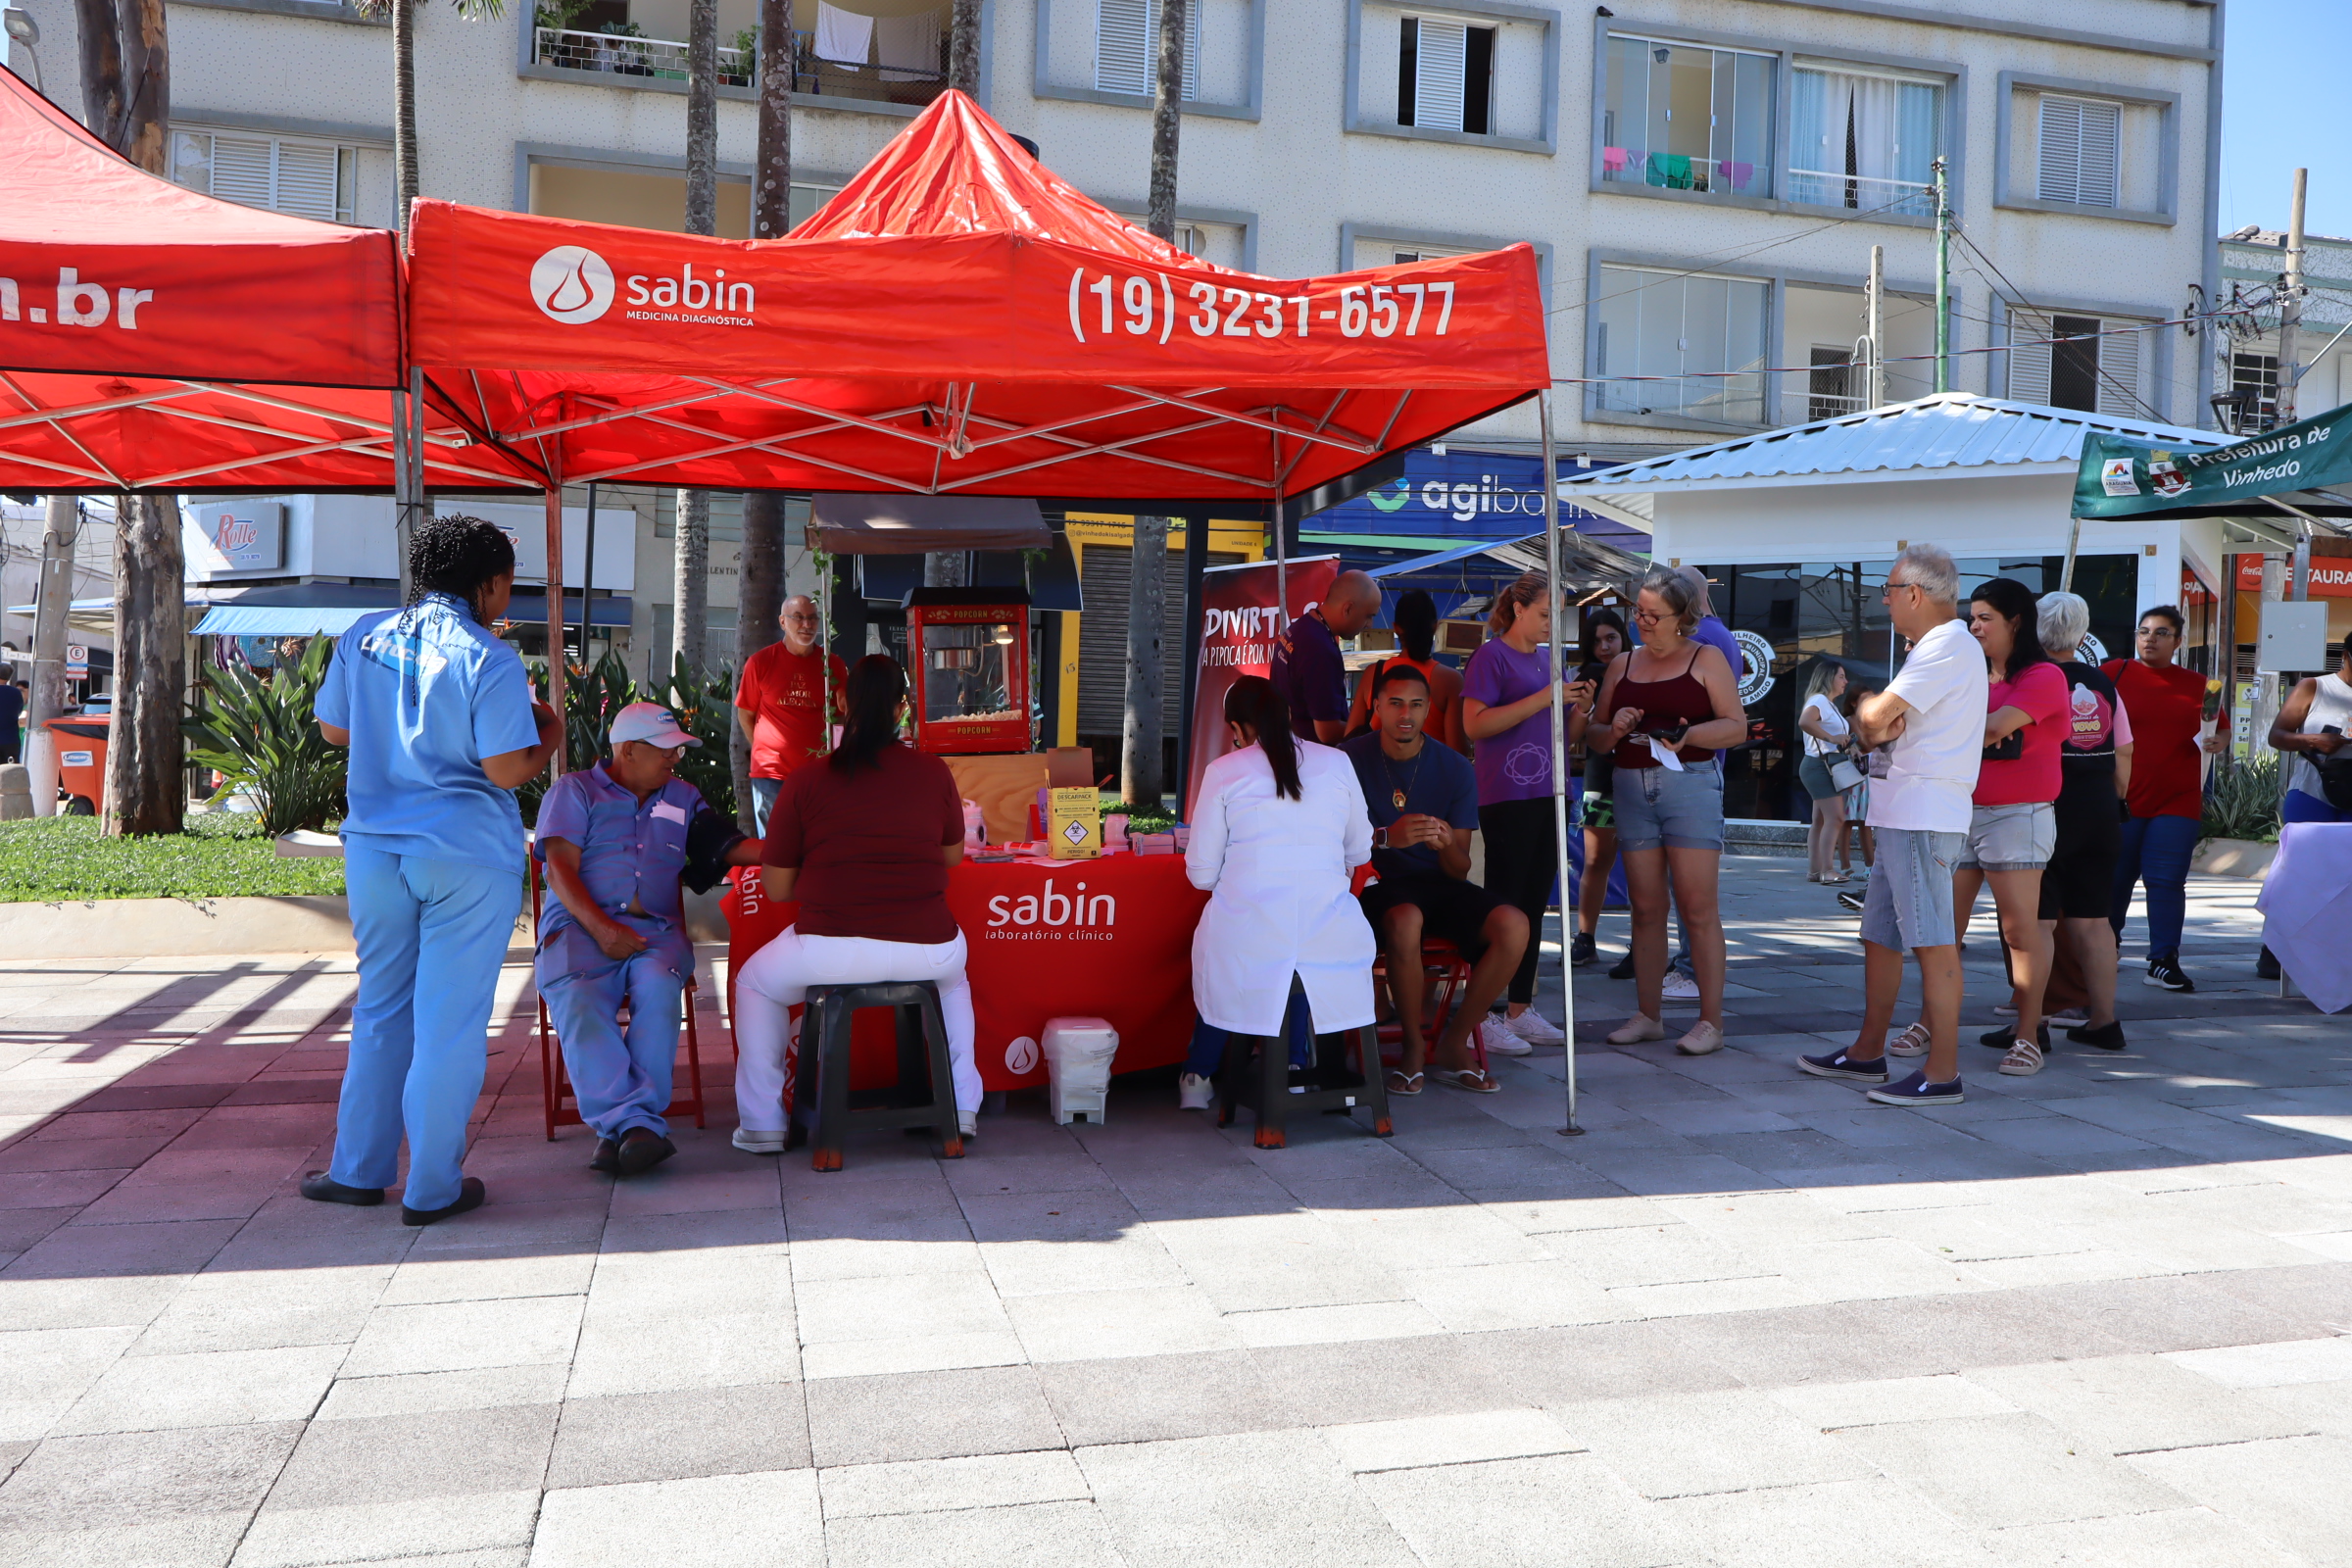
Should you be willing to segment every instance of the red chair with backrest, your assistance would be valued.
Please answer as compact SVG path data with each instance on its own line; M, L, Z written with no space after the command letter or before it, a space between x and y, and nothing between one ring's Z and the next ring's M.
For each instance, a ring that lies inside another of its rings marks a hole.
M543 997L535 995L538 1050L542 1073L545 1137L553 1142L558 1126L583 1125L563 1057L560 1041L555 1035ZM697 1129L707 1128L707 1107L701 1068L695 1001L700 987L692 972L687 976L682 998L687 1069L684 1094L673 1091L673 1099L662 1114L677 1118L691 1110ZM533 932L537 932L542 905L542 874L536 854L528 857Z
M1424 1014L1425 1045L1432 1048L1442 1035L1470 979L1473 966L1454 942L1443 938L1425 937L1422 943L1423 981L1427 988ZM1378 1026L1377 1035L1384 1061L1400 1058L1402 1028L1399 1022L1392 1021ZM1482 1074L1489 1065L1483 1035L1483 1023L1472 1027L1469 1037L1473 1057ZM1357 895L1380 879L1368 863L1355 869L1350 891ZM1372 970L1376 979L1391 980L1385 949L1377 954ZM1393 1057L1387 1047L1397 1045L1400 1053Z

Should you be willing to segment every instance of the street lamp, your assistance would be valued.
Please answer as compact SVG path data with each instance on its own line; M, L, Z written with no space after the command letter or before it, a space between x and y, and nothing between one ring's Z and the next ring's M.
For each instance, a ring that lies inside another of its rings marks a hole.
M0 11L0 22L4 22L6 35L13 44L21 45L32 68L34 89L46 96L38 62L32 48L41 38L37 23L28 12L13 7Z

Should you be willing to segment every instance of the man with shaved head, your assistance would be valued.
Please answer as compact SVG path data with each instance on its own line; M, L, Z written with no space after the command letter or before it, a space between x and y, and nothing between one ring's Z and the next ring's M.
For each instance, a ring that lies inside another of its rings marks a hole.
M1341 572L1321 602L1296 618L1278 638L1272 660L1271 680L1288 704L1293 729L1301 738L1336 746L1346 733L1349 703L1340 640L1359 633L1378 613L1382 601L1378 585L1362 570Z
M778 618L783 640L757 652L745 664L735 695L737 717L752 741L751 776L757 830L762 837L783 779L802 763L830 750L822 711L826 670L818 659L819 612L808 595L796 595L785 600ZM829 655L833 713L840 714L847 669L841 658Z

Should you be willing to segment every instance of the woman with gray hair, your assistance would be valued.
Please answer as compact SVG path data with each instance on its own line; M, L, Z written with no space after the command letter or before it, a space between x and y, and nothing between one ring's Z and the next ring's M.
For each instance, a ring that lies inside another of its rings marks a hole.
M1705 1054L1721 1049L1725 948L1717 898L1723 839L1723 785L1714 755L1745 740L1747 725L1734 670L1720 651L1691 640L1701 606L1696 590L1673 570L1653 567L1642 577L1635 597L1634 618L1642 646L1609 662L1594 714L1612 714L1611 723L1589 746L1595 757L1613 748L1615 817L1631 902L1639 1013L1607 1037L1618 1046L1665 1038L1662 1022L1670 867L1673 897L1689 931L1701 1016L1677 1044L1685 1054Z
M2115 1012L2117 946L2107 909L2121 845L2121 799L2129 787L2132 750L2129 722L2112 681L2101 670L2078 658L2089 623L2086 601L2071 592L2051 592L2037 600L2038 634L2044 651L2068 685L2069 726L2060 749L2062 783L2055 805L2055 848L2041 878L2037 918L2047 934L2066 945L2078 961L2088 998L2082 1022L2068 1027L2069 1039L2080 1044L2121 1051L2127 1043Z

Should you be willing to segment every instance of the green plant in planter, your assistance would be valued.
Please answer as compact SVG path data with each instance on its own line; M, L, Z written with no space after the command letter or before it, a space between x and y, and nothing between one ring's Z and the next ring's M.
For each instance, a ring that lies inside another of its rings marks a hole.
M322 829L345 811L346 760L344 750L326 743L314 717L315 703L332 653L334 638L313 637L298 660L264 673L239 664L207 671L196 687L195 710L181 722L190 760L220 771L228 785L242 790L254 799L263 830L272 837L297 829Z
M2242 761L2228 755L2217 756L2206 795L2201 826L2201 837L2275 842L2279 832L2281 792L2278 755L2271 753Z

